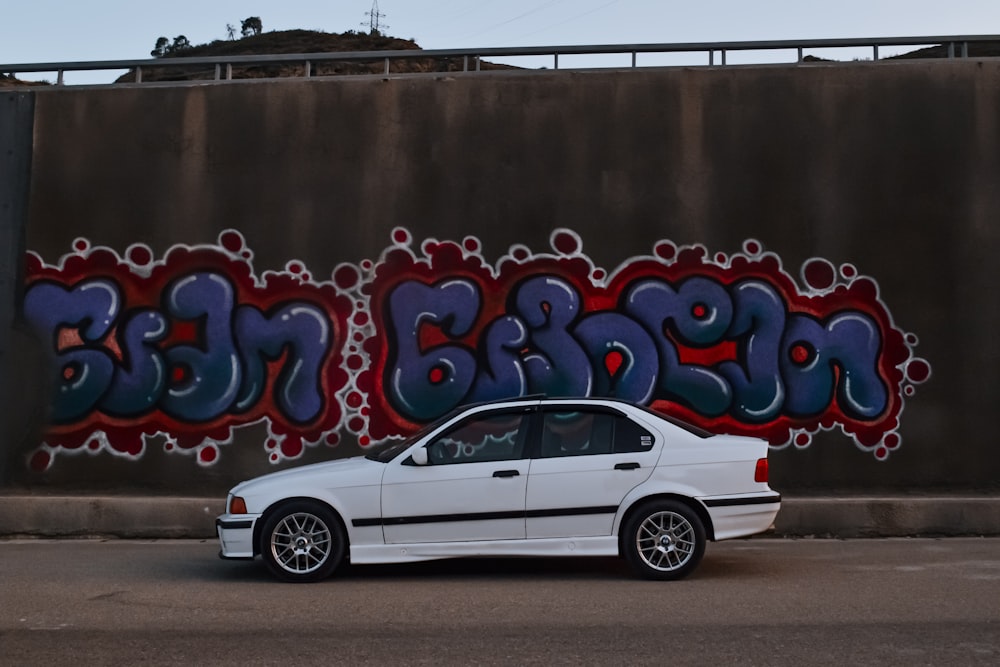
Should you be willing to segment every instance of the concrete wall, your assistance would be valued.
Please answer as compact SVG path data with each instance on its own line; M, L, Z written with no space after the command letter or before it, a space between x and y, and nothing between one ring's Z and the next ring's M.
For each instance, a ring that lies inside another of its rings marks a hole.
M1000 197L1000 62L958 62L672 69L597 73L544 72L427 78L372 78L106 89L45 90L35 93L34 135L26 244L52 274L79 237L123 255L136 243L158 259L177 247L218 246L224 229L238 230L253 255L253 272L286 271L293 260L322 282L342 266L379 266L399 227L407 229L416 249L424 239L477 239L473 254L492 264L518 245L539 256L549 252L554 230L573 230L582 242L582 256L610 271L636 257L650 257L661 240L736 257L751 238L779 258L791 278L813 257L871 278L894 326L914 336L908 345L933 366L933 376L902 400L898 431L902 444L883 460L839 429L815 424L807 448L789 446L772 452L772 483L783 491L859 492L868 491L996 490L1000 482L993 415L1000 393L1000 365L994 337L1000 326L996 292ZM335 447L306 447L301 455L269 464L264 426L239 428L217 462L156 442L131 457L95 441L57 454L46 466L31 466L44 434L7 440L6 487L48 490L133 489L185 494L220 491L241 478L291 464L357 453L359 434L343 422ZM52 368L25 362L13 381L30 396L52 381ZM45 432L37 402L14 415L16 434ZM40 341L34 353L53 353L52 341Z

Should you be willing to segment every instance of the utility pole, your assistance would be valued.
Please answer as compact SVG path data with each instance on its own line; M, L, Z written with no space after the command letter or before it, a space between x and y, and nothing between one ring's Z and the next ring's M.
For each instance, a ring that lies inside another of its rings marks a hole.
M379 11L377 0L373 0L372 9L364 14L368 17L368 21L361 25L368 25L370 34L375 35L381 35L383 30L388 29L389 26L380 22L386 16Z

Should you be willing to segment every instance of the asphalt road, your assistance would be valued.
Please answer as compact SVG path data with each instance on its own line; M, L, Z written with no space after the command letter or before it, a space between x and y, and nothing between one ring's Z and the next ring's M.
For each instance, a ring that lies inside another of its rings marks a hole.
M311 585L281 584L271 580L260 563L218 561L216 544L209 541L0 541L0 665L181 664L406 664L907 665L1000 665L1000 539L948 538L839 541L762 539L711 544L700 569L688 580L664 583L635 580L617 560L474 560L349 568L331 580Z

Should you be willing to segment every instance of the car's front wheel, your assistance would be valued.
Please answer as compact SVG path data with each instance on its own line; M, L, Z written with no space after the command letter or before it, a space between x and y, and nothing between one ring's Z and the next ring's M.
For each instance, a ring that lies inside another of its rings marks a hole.
M622 549L624 557L636 574L647 579L674 580L685 577L697 567L704 553L706 542L706 533L702 522L696 513L686 505L676 500L658 500L645 504L629 517L622 529Z
M320 503L302 500L284 504L266 516L260 535L260 553L269 570L279 579L290 582L314 582L329 577L341 563L346 551L346 535L341 523L332 511Z

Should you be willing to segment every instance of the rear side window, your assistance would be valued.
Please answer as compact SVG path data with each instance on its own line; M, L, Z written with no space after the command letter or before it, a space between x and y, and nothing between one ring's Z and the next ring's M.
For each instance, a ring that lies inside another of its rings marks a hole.
M614 442L614 451L618 453L641 452L648 451L653 445L654 440L652 434L640 425L625 417L615 417Z
M648 451L653 445L653 436L642 427L621 415L605 411L580 409L582 410L551 410L543 412L543 425L541 437L540 456L544 458Z

